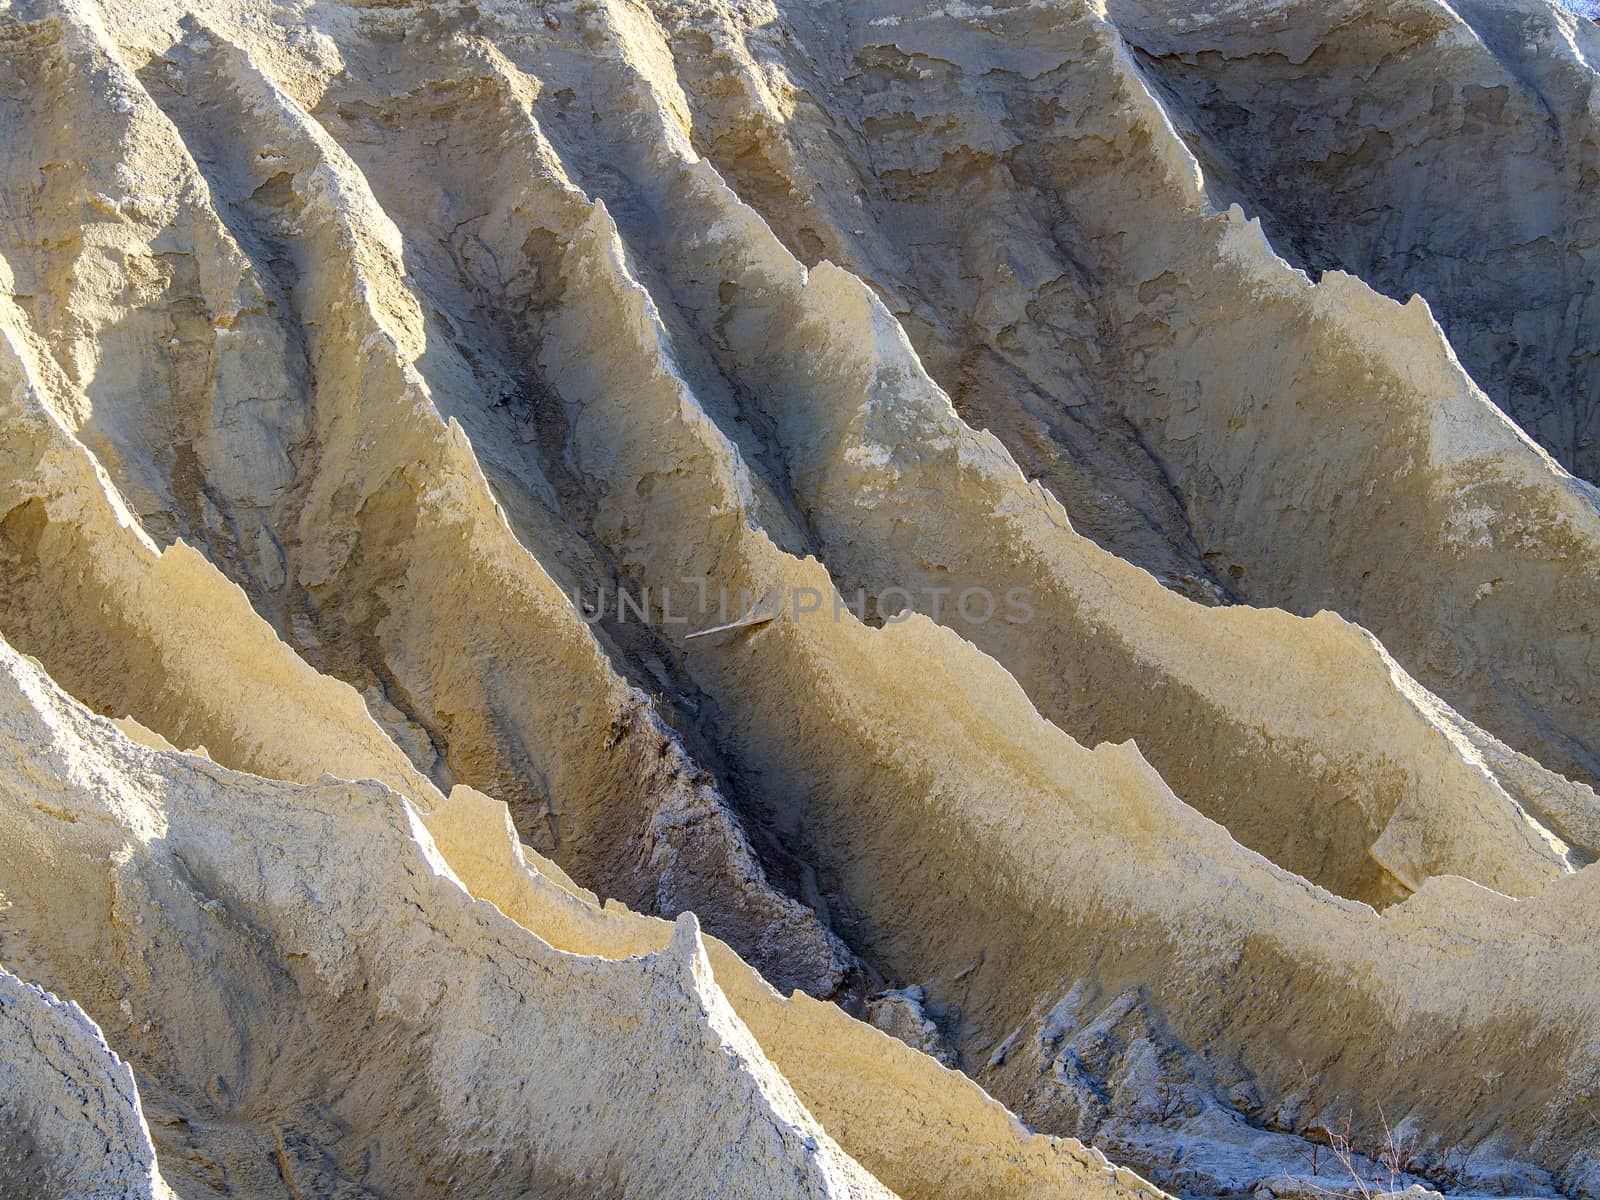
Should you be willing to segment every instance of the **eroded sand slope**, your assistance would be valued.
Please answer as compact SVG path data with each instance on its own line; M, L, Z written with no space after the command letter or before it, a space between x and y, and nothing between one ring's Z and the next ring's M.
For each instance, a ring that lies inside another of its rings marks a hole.
M0 728L0 1192L167 1196L1000 1196L1315 1195L1355 1184L1317 1145L1348 1129L1355 1173L1476 1194L1600 1196L1600 798L1600 501L1596 495L1600 33L1544 0L1300 3L485 3L474 5L9 0L0 10Z

